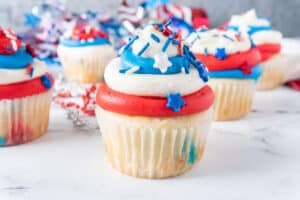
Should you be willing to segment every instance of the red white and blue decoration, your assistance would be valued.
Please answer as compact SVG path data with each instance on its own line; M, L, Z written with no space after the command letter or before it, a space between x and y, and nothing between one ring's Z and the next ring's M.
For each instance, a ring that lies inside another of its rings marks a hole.
M16 53L21 47L22 45L21 39L20 41L17 36L12 30L8 29L2 29L0 26L0 54L12 54Z

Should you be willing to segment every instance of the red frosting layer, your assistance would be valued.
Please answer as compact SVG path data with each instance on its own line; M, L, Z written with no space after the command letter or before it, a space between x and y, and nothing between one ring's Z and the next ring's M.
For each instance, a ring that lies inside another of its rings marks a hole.
M21 98L26 96L30 96L36 94L42 93L48 90L43 83L41 77L40 77L27 81L16 83L5 85L0 85L0 99L8 99ZM48 73L46 73L45 76L48 76L49 80L50 79L52 87L53 87L54 81L54 79L52 75Z
M96 101L99 106L106 110L119 113L128 115L151 116L159 116L163 117L172 116L177 116L190 114L197 113L207 110L213 103L214 97L212 90L209 86L206 86L194 93L186 96L182 97L186 104L187 105L183 106L179 112L174 112L173 110L166 107L167 102L167 98L153 97L147 97L131 95L126 94L115 91L111 89L104 83L102 83L97 94Z
M281 50L281 44L273 44L269 43L271 44L266 44L258 45L257 47L261 54L261 60L264 61L268 60L268 59L274 55L279 53Z
M220 60L213 55L210 55L196 54L196 57L207 67L209 71L220 71L224 70L241 69L245 75L251 73L252 68L256 65L260 63L261 59L260 53L258 49L257 48L253 48L249 50L244 52L240 52L230 55L227 56L224 60Z

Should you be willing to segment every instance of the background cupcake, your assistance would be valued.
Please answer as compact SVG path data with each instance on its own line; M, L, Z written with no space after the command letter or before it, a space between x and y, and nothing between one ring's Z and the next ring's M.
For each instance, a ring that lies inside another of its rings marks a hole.
M158 24L148 26L130 40L124 48L120 57L113 60L107 67L105 71L105 83L101 84L97 96L97 105L96 112L105 144L105 148L109 159L114 167L122 172L133 176L147 178L161 178L179 175L193 167L201 158L204 151L207 136L212 118L211 107L214 98L212 90L205 83L207 79L207 72L201 62L197 62L187 47L183 46L179 36L173 33L164 25Z
M0 29L0 73L1 77L0 82L0 146L13 145L24 143L39 137L47 131L49 118L49 110L51 102L51 93L54 80L52 76L46 72L47 70L43 63L35 59L34 60L35 55L34 50L28 45L23 44L12 31L8 30Z
M285 74L286 68L285 57L281 53L281 48L282 34L278 31L272 29L270 21L266 18L258 17L254 9L253 9L241 15L236 15L232 17L227 26L227 29L230 29L238 31L242 31L247 32L250 36L252 40L254 45L258 48L261 54L262 62L262 66L263 72L258 84L258 89L261 90L272 89L277 87L283 83L285 79Z
M63 37L60 41L58 48L58 55L61 61L64 68L65 74L68 80L72 81L76 81L80 83L94 83L102 81L105 67L112 58L116 56L116 52L115 52L108 39L108 35L100 31L95 29L88 25L84 24L74 26L72 30L65 33Z
M261 74L260 57L259 51L255 48L251 48L251 43L249 37L245 34L238 33L234 31L210 30L203 29L191 34L186 41L190 46L192 51L201 62L208 68L210 77L209 84L214 91L216 97L214 107L214 120L231 120L238 119L251 111L253 97L257 81Z

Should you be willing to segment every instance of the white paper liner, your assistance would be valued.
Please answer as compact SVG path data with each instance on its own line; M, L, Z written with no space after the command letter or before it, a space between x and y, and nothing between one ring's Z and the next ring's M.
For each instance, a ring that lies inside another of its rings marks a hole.
M282 44L282 53L286 58L286 68L285 66L286 73L285 82L293 80L299 80L300 78L300 40L298 39L290 39L284 38Z
M286 63L286 57L282 54L278 54L273 56L268 60L262 63L262 74L258 82L257 89L260 90L269 90L278 87L283 84L286 79L287 73L288 73Z
M19 144L25 143L39 137L45 133L48 129L49 115L49 111L51 102L51 98L52 90L35 95L25 97L21 98L0 100L0 146L14 145Z
M95 83L99 82L103 80L104 70L106 66L112 58L116 56L116 54L111 46L106 45L102 47L100 46L77 47L75 48L59 46L58 50L58 54L63 66L66 76L69 81L75 81L81 83Z
M254 94L256 85L254 80L238 79L210 79L208 84L210 85L215 94L214 111L214 120L221 121L238 119L245 115L251 111Z
M205 147L207 135L209 131L212 118L212 108L202 113L184 116L163 118L157 117L130 116L109 112L97 106L96 113L105 145L107 155L113 167L126 174L137 177L146 178L162 178L174 176L181 174L190 169L200 160L203 154Z

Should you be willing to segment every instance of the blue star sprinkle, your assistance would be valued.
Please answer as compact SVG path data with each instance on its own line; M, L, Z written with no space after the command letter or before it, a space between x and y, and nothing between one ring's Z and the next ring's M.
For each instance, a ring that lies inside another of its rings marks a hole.
M40 22L41 21L40 17L37 16L31 13L26 13L25 16L25 25L29 26L33 28L36 28Z
M227 56L225 49L226 48L217 48L217 53L216 51L215 55L219 60L224 60Z
M180 94L181 93L171 94L171 93L167 95L167 105L166 103L167 108L171 108L174 112L179 112L182 106L183 107L186 103L182 98Z
M43 75L41 78L42 83L46 89L50 89L52 86L51 80L50 79L47 75Z

